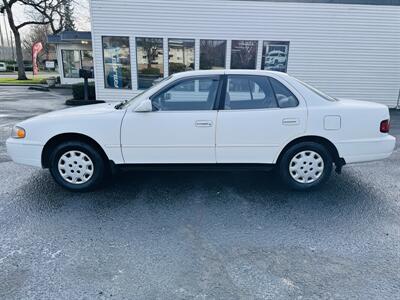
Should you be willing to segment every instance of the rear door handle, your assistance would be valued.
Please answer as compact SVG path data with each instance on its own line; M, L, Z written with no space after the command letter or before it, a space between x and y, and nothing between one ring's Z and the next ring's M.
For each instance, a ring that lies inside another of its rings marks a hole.
M282 124L286 126L295 126L300 124L300 120L297 118L287 118L282 120Z
M213 122L209 120L199 120L195 122L195 126L198 127L211 127L213 126Z

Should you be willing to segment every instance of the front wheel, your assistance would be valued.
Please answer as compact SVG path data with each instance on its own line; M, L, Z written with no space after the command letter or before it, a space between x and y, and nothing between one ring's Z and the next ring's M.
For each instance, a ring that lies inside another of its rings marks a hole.
M284 153L279 163L279 173L284 182L291 188L298 190L307 190L319 186L328 180L331 174L333 163L331 155L327 149L323 145L313 142L302 142L291 147Z
M84 192L92 190L99 186L104 181L106 169L104 160L98 151L91 145L81 142L71 142L62 143L53 149L50 159L50 171L55 181L63 187L69 190L79 192Z

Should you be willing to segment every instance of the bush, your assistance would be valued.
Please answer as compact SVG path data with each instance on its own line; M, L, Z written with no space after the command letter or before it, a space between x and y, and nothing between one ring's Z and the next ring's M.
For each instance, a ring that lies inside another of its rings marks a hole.
M77 83L79 84L74 84L72 87L73 96L74 100L83 100L84 98L84 84L82 83ZM95 87L94 83L90 81L88 91L89 96L89 100L96 100Z
M6 69L7 67L7 72L14 72L15 68L15 66L13 65L7 65Z
M185 64L181 63L170 63L169 66L169 72L172 74L186 71L187 69Z
M147 69L140 70L140 74L145 75L155 75L159 76L161 73L160 74L160 69L156 68L145 68Z

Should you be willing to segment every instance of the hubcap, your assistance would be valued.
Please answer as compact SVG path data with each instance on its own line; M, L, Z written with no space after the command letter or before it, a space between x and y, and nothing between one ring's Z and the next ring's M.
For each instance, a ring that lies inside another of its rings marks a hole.
M296 181L300 183L312 183L318 180L322 176L324 169L324 162L322 158L318 153L313 151L308 150L300 152L294 156L290 162L289 167L289 172L292 178Z
M89 156L80 151L74 150L67 152L60 157L58 164L58 170L63 179L68 182L74 184L81 184L85 183L91 179L93 175L94 171L94 166L92 161Z

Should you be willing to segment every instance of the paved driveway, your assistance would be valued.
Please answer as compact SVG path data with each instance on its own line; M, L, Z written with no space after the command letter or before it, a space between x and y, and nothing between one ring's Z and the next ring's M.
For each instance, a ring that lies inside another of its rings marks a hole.
M334 174L327 185L315 192L301 193L286 191L273 175L260 172L138 172L121 174L108 186L101 190L86 194L76 194L64 191L53 183L47 171L17 165L4 159L0 166L0 299L400 299L400 153L398 149L389 160L345 167L342 176ZM400 138L400 113L393 113L395 134Z

